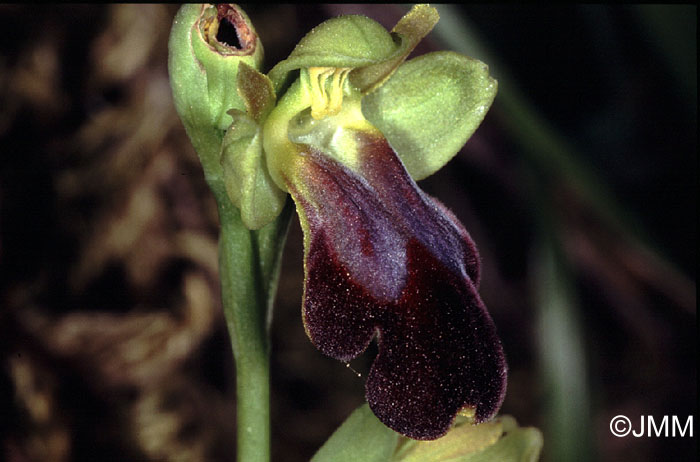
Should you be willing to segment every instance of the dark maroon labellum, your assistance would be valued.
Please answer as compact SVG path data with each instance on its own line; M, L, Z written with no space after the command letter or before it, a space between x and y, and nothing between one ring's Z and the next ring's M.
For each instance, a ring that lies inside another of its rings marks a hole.
M361 155L360 172L353 171L312 148L304 152L304 176L289 184L306 229L306 278L303 311L306 330L313 343L325 354L346 362L364 351L376 333L380 350L372 366L366 385L366 396L372 410L382 422L398 432L415 439L435 439L445 434L459 411L466 407L474 409L476 423L487 420L497 413L504 398L506 383L506 365L501 344L491 318L477 292L479 265L477 250L469 235L447 209L422 192L406 172L397 156L383 138L358 133Z

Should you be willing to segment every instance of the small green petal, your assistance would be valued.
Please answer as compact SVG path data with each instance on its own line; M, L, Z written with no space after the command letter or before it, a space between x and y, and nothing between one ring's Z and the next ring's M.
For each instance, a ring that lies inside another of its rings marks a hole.
M275 103L275 94L270 79L265 75L259 72L244 62L240 62L238 68L237 83L238 93L243 100L245 105L247 114L257 122L262 122L274 107Z
M396 25L392 30L392 34L399 38L400 44L392 56L381 62L359 69L352 73L351 80L363 93L368 93L374 90L384 83L417 45L433 28L440 18L436 9L424 4L412 6L413 7Z
M495 97L497 90L497 82L489 76L488 67L480 61L452 52L433 52L408 61L401 65L387 82L362 100L362 110L367 119L383 133L403 162L411 176L417 181L432 174L443 166L459 151L483 120Z
M225 187L230 200L241 212L241 218L245 226L249 229L258 229L274 220L280 213L284 205L286 193L276 187L269 174L264 160L260 127L252 118L240 111L233 110L229 112L233 119L233 123L224 137L220 159L223 170Z

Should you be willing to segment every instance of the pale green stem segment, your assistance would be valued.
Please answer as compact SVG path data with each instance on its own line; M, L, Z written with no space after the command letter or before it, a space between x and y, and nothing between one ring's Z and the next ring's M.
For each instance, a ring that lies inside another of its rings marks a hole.
M236 366L238 462L266 462L270 460L270 411L269 332L272 304L275 296L280 264L280 258L292 209L288 206L275 221L260 230L250 231L242 223L238 209L226 201L221 201L219 208L221 231L219 243L219 263L223 306Z
M283 211L273 222L258 230L249 230L242 223L239 210L230 202L220 177L207 174L206 179L217 200L221 229L219 239L219 266L223 308L230 337L236 368L237 428L237 461L242 462L268 462L270 458L270 414L269 329L271 321L271 309L275 297L280 267L281 257L292 212L291 203L287 203ZM211 159L220 149L221 138L212 135L208 140L194 144L206 171L206 159Z
M268 462L270 458L270 386L269 357L270 353L269 334L272 306L275 297L280 267L281 256L292 211L291 202L286 205L282 213L272 222L259 230L248 230L241 220L240 211L230 202L220 177L208 176L207 180L216 197L221 227L219 239L219 266L223 308L230 337L236 368L237 434L237 461L242 462ZM197 149L201 158L212 158L207 154L220 151L220 139L213 137L207 147L201 146Z

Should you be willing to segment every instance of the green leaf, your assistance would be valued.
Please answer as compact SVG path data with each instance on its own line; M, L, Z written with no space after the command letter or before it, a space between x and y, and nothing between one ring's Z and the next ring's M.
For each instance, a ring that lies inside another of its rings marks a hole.
M369 121L381 130L405 165L412 177L417 180L427 177L442 167L459 151L483 120L495 97L497 90L497 82L489 76L488 68L484 63L453 52L446 51L430 53L403 63L386 83L362 100L362 111Z
M348 419L340 426L312 458L311 462L385 462L389 461L396 445L399 435L380 422L374 415L366 403L352 413Z
M261 130L257 122L241 111L233 110L229 112L234 121L224 137L222 145L220 161L223 168L224 184L229 198L233 204L241 210L241 220L248 229L258 229L271 222L281 211L285 201L286 193L279 189L272 180L266 167L263 154Z

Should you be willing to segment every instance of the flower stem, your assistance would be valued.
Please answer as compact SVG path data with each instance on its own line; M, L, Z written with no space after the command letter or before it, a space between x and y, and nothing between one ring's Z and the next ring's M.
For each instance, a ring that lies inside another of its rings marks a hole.
M226 201L219 201L221 228L219 244L219 262L223 307L232 346L236 369L237 420L238 448L238 462L266 462L270 460L270 440L269 327L271 319L271 306L275 295L282 252L292 208L288 205L276 220L260 230L250 231L241 222L239 210Z

